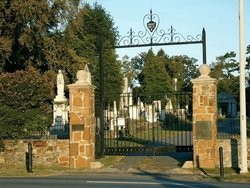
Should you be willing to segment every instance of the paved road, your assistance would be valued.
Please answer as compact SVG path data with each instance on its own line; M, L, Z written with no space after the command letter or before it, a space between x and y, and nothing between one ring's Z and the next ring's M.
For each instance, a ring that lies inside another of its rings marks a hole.
M134 187L141 188L170 188L174 187L181 188L234 188L249 188L250 184L231 183L213 182L191 181L180 180L172 179L167 176L159 174L146 174L142 175L134 174L130 175L108 174L95 174L91 174L66 176L40 177L13 178L0 178L0 187L3 188L68 188L72 187L77 188L111 188L109 187L122 188Z

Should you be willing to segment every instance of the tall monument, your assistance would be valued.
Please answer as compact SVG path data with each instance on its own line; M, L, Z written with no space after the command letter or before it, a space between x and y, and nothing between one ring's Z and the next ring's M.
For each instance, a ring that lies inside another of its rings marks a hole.
M61 70L59 70L57 76L57 94L54 100L53 105L53 122L52 126L57 125L65 125L67 122L68 124L68 115L69 111L68 102L65 96L64 95L64 80L63 75Z

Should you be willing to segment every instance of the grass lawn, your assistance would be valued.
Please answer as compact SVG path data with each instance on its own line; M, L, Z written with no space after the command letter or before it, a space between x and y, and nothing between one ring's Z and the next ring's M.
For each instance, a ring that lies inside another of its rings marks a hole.
M63 170L67 170L68 168L61 167L57 166L49 166L51 167L43 166L36 166L38 165L33 166L33 173L28 173L26 170L26 169L25 165L17 165L19 166L13 165L1 165L0 168L0 177L17 176L44 176L55 175L59 173Z
M105 147L123 147L128 146L135 147L139 147L153 144L153 141L158 144L156 145L165 144L172 140L176 137L187 132L191 131L191 124L181 121L177 123L171 123L173 124L167 126L160 122L157 122L154 124L147 122L143 122L131 121L131 123L129 127L129 130L123 132L123 136L122 139L117 137L119 136L117 132L115 131L108 130L105 134Z
M238 182L246 182L250 183L250 175L249 173L245 174L240 174L238 169L228 168L224 168L224 174L223 178L220 174L220 170L219 168L211 169L199 169L195 168L197 169L192 169L193 172L197 174L202 174L202 175L204 179L208 179L218 181ZM250 173L250 169L248 169L249 171Z

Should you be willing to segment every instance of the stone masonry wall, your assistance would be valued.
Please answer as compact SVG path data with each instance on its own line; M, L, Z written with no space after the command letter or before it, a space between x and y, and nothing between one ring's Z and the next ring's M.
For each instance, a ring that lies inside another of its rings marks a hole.
M84 70L77 71L77 79L79 80L72 84L68 85L69 91L70 113L70 140L69 165L70 168L90 168L92 163L95 161L95 107L95 103L94 99L95 99L94 93L95 87L91 83L91 75L87 66L86 65Z
M71 85L70 88L70 168L90 168L90 163L95 160L95 125L94 102L94 88L91 86L85 86Z
M217 88L217 80L209 77L205 77L205 78L201 76L194 80L192 80L193 86L193 140L194 156L195 166L203 168L214 168L216 165L215 150L217 130L216 124L217 120L217 108L216 104Z
M238 139L227 139L223 140L217 140L216 149L216 159L217 163L216 164L219 168L219 147L222 147L223 149L223 163L224 167L229 167L238 168L240 167L241 157L240 148L241 150L240 140ZM248 167L250 167L250 139L248 139L248 144L247 142L248 148Z
M31 142L32 144L33 152L33 166L37 165L48 166L57 165L65 167L69 167L69 140L49 139L47 140L27 140L9 141L5 141L5 150L4 152L0 152L0 166L1 164L10 165L24 165L26 159L25 154L28 150L28 143Z

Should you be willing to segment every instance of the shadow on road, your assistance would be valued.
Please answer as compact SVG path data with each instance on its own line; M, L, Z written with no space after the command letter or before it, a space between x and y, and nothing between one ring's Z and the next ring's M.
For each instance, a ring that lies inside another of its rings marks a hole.
M214 186L208 183L199 181L200 180L192 180L190 177L190 180L180 180L172 178L168 175L161 173L150 173L146 171L138 169L141 172L135 173L134 173L135 175L146 176L150 177L157 181L161 183L161 187L165 187L169 188L174 187L193 188L212 188L216 188L216 186ZM181 177L180 175L179 179ZM186 177L185 179L187 179Z

